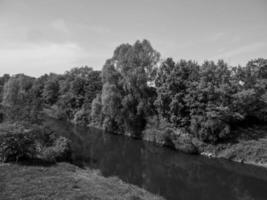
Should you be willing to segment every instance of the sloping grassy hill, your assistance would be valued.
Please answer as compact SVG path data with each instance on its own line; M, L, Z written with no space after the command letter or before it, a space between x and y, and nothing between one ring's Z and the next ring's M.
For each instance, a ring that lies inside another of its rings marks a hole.
M26 200L49 200L47 199L56 200L85 200L89 199L96 200L158 200L164 199L158 196L153 195L146 191L135 186L127 184L115 177L107 178L100 175L98 171L88 169L84 170L70 164L64 163L60 163L56 165L46 166L32 166L13 164L0 164L0 200L11 200L15 199Z

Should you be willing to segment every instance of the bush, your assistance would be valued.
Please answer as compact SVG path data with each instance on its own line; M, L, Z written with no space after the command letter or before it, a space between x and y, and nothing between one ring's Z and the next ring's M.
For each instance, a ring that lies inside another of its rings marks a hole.
M0 161L3 162L17 161L26 160L39 159L48 162L53 162L58 161L69 160L71 154L70 141L63 137L59 137L52 131L49 128L40 126L33 127L32 129L22 129L21 126L10 126L10 129L5 131L4 133L0 134Z
M192 143L193 137L185 131L180 129L174 130L176 129L170 129L170 128L165 130L163 135L164 139L164 146L167 146L174 149L181 151L185 153L196 154L198 151L195 145Z
M164 146L165 146L169 147L174 148L174 146L175 146L173 142L174 138L174 135L173 130L168 128L169 129L166 129L163 133L164 142Z
M34 141L30 136L29 134L24 132L25 133L15 133L9 134L9 133L1 135L0 138L0 161L5 162L13 161L17 161L21 159L32 158L36 155L36 150Z
M86 109L82 108L81 109L77 111L74 115L74 117L72 121L73 124L85 126L86 125L89 123L89 119L88 119L90 115L90 112L85 110Z
M43 110L46 115L52 118L58 119L61 120L68 118L67 117L66 113L57 105L54 105L48 108L46 108Z
M43 148L40 153L39 157L40 159L48 162L65 161L70 159L71 155L70 141L64 137L58 137L51 146L43 147Z
M209 118L211 119L206 119L202 117L197 117L199 118L194 117L191 122L191 127L190 125L191 132L195 134L195 136L205 142L215 143L226 138L229 138L230 136L230 125L229 125L224 122L220 120L215 118L216 119Z

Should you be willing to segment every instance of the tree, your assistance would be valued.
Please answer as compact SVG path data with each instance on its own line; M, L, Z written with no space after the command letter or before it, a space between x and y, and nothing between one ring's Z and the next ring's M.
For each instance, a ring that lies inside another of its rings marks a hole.
M103 126L107 131L112 132L118 132L121 130L123 130L122 115L121 109L122 105L122 95L119 89L114 85L107 83L106 82L103 86L101 98L102 104L102 112L105 118L104 119Z
M59 83L57 79L58 78L57 75L50 75L49 79L48 80L45 84L43 92L43 98L46 104L47 103L48 105L52 105L57 102L59 94Z
M91 67L85 66L83 67L77 67L73 68L69 71L68 71L64 74L67 76L78 77L83 78L87 78L93 70Z
M72 122L76 124L86 125L90 122L91 105L93 100L102 88L101 76L99 71L94 71L93 69L86 66L87 67L74 68L67 72L63 75L50 75L45 85L43 96L46 103L48 107L50 106L52 110L54 110L57 115L53 117L64 119Z
M92 102L91 115L90 113L91 120L90 120L92 125L94 125L98 127L100 127L103 122L102 119L103 121L102 111L101 94L97 94L97 95L93 101Z
M264 93L266 93L266 62L261 59L249 62L246 67L242 67L230 68L226 63L221 60L217 63L206 61L200 66L192 61L181 61L176 64L170 59L166 59L162 64L158 71L156 82L158 96L155 102L161 116L177 127L187 129L190 133L204 141L215 143L231 137L231 128L235 125L253 116L259 119L262 116L260 120L265 120L267 111L266 103L264 100Z
M97 95L100 91L101 93L102 85L101 76L101 72L99 71L92 71L88 76L86 80L87 80L87 82L85 86L85 93L84 102L84 106L86 110L90 110L91 109L91 105L94 98L96 98Z
M240 102L238 107L245 117L250 117L255 118L259 120L267 121L267 60L260 58L258 59L249 61L245 67L240 66L233 69L236 80L239 84L239 91L236 95L236 101Z
M160 114L168 121L175 124L177 126L183 126L188 125L190 120L189 117L190 109L187 105L187 102L185 98L188 92L191 87L199 78L199 66L195 63L191 61L186 61L182 60L176 64L175 64L171 58L167 58L162 64L158 71L156 80L157 94L157 99L155 102L155 104L158 108Z
M118 127L119 127L121 131L126 131L138 137L145 126L146 122L146 117L151 114L151 110L153 110L153 102L156 95L154 88L148 86L148 82L154 80L156 65L158 62L160 56L158 52L153 49L150 43L146 40L142 41L143 42L138 41L133 45L127 44L123 44L116 48L112 58L107 60L102 72L102 80L104 85L102 91L102 107L105 127L109 130L117 131Z
M5 111L6 118L13 121L36 122L39 120L38 115L41 106L39 100L36 95L35 90L34 92L33 87L35 80L34 78L26 76L22 74L18 74L10 78L6 83L4 87L3 98L2 106L3 104Z
M189 107L190 113L190 130L194 135L198 137L204 141L211 142L216 142L223 139L229 137L230 131L230 121L240 116L239 113L235 113L235 110L231 109L233 107L231 102L233 99L233 95L236 91L235 86L231 80L231 72L228 67L227 64L222 61L218 61L217 65L213 62L206 62L200 67L199 76L199 82L192 87L189 91L185 99Z

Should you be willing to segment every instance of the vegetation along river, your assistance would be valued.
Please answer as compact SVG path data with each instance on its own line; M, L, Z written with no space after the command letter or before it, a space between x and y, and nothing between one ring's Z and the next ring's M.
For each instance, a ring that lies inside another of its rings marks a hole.
M53 120L47 120L46 124L63 136L67 137L72 140L73 155L72 156L74 164L84 167L99 169L104 176L116 176L126 182L137 185L153 193L158 194L170 200L205 200L214 200L249 199L266 200L267 196L267 170L263 168L241 164L221 159L211 159L201 156L188 155L165 148L159 147L146 142L129 138L125 136L108 134L94 128L77 127L65 122Z

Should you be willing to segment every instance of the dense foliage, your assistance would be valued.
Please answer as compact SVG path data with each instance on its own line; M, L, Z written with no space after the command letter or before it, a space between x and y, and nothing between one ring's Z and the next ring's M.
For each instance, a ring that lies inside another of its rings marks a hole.
M115 49L113 57L107 60L102 72L102 78L103 86L101 98L101 104L97 103L100 96L94 102L92 110L92 116L95 116L97 111L101 116L102 122L105 130L113 132L126 132L135 137L139 137L141 132L145 128L146 122L146 118L152 114L155 110L153 104L153 102L156 96L155 88L148 86L148 82L152 80L155 75L155 67L159 59L159 53L153 49L150 43L146 40L142 41L143 42L137 41L134 45L124 44ZM102 113L99 112L99 105L102 109Z
M14 121L19 121L23 120L24 121L35 122L39 119L38 115L41 107L41 100L39 95L38 97L38 84L35 85L36 79L22 74L18 74L8 79L4 86L3 90L2 101L2 105L6 116L9 120Z
M124 43L116 48L111 58L106 61L101 72L88 67L75 68L61 75L54 74L44 75L38 78L34 78L21 74L12 76L6 75L0 77L0 96L1 100L0 113L4 113L7 120L37 122L40 118L40 114L44 113L53 117L70 121L76 124L99 126L110 132L128 134L135 137L141 137L148 121L157 121L153 124L158 124L164 120L176 129L182 129L191 135L190 137L196 137L206 142L219 142L234 136L231 131L234 127L246 122L251 123L256 121L267 122L267 59L258 59L248 62L246 66L230 66L221 60L216 63L208 60L201 65L195 62L182 60L175 63L171 57L160 61L160 55L147 40L136 42L132 45Z
M185 127L190 133L204 141L213 142L229 138L231 135L231 127L237 123L245 120L249 118L255 118L259 120L266 120L266 102L264 98L266 91L267 82L266 75L267 64L266 60L260 59L249 62L245 67L230 68L225 62L219 60L217 64L213 62L204 62L201 66L191 61L180 61L176 64L170 59L165 60L159 69L157 79L156 77L157 97L156 104L162 117L177 127Z
M15 121L38 122L40 119L40 113L44 111L51 114L51 116L72 121L75 123L88 124L90 119L91 108L91 104L93 100L100 91L102 87L101 79L99 71L95 71L88 67L82 67L80 68L75 68L67 72L63 75L51 74L42 76L38 78L35 78L20 74L9 77L7 74L0 78L0 95L2 102L2 113L5 113L6 120Z
M75 68L70 71L65 73L65 75L57 77L56 81L59 87L58 91L53 92L58 93L56 101L51 104L56 109L59 114L59 118L66 119L73 122L73 123L86 125L90 122L91 105L93 100L96 96L101 90L102 86L101 79L99 71L94 71L90 68L86 67L79 68Z
M12 124L7 126L1 127L0 132L0 162L5 162L27 160L32 160L48 162L66 161L71 159L71 153L70 142L67 138L57 136L53 131L46 127L40 126L33 126L30 128L25 128L24 126Z

